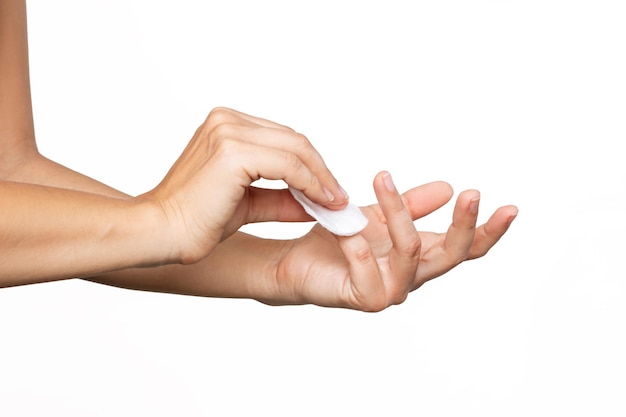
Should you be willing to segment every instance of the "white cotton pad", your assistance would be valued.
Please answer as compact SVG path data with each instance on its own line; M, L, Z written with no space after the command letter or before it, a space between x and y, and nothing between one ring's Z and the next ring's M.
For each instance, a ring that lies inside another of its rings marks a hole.
M305 211L319 222L325 228L334 234L341 236L351 236L356 234L363 230L368 225L368 220L357 206L351 203L343 209L339 210L331 210L324 207L311 201L300 191L289 187L289 190L297 202L301 204Z

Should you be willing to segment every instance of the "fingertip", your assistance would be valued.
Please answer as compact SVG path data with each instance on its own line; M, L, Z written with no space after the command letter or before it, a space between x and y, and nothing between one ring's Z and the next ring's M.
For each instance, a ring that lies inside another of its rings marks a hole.
M329 202L328 204L332 204L332 203L335 199L335 197L333 193L328 189L325 187L323 187L323 190Z
M348 206L349 202L349 197L346 191L339 185L337 185L335 193L330 192L326 187L324 190L329 200L324 206L325 207L332 210L339 210L343 209Z
M376 193L380 195L381 192L396 194L398 194L398 192L390 172L386 171L380 171L375 177L373 183Z
M433 186L435 186L441 189L441 193L443 194L447 194L448 196L448 200L450 200L454 194L454 189L450 183L443 181L435 181L431 183L429 183Z
M337 203L333 202L322 206L330 210L332 210L336 211L344 209L348 206L349 202L350 201L345 201L341 203Z
M390 192L397 192L396 188L390 173L385 171L382 175L382 181L385 188Z
M507 228L510 227L510 226L517 217L519 213L519 210L517 206L511 205L512 206L507 206L508 212L507 224Z
M347 202L349 199L349 195L347 192L341 185L337 184L338 189L340 196L341 197Z
M474 189L469 189L461 192L459 196L460 200L462 197L463 199L472 200L479 199L480 197L480 193L478 190Z
M374 189L378 202L380 208L383 215L388 221L398 213L406 210L406 219L408 219L412 222L411 216L408 210L408 200L400 195L395 185L391 175L388 171L381 171L376 176L374 180Z
M375 176L373 181L374 185L378 184L382 179L383 176L389 174L389 172L385 170L378 172Z
M344 189L333 179L331 180L323 181L318 178L316 178L315 194L313 194L313 187L309 190L301 190L311 201L330 210L339 210L345 208L349 202L348 196Z
M481 193L476 190L472 190L471 194L470 192L471 197L469 205L469 210L470 214L475 215L477 215L480 202L480 194Z
M461 192L457 198L455 209L455 213L458 213L458 215L465 215L465 213L468 213L474 217L478 214L478 210L481 196L479 191L474 189L469 189Z
M507 206L502 206L497 209L494 213L493 217L501 220L504 219L511 219L511 221L517 217L519 213L519 210L517 206L513 205L505 205Z

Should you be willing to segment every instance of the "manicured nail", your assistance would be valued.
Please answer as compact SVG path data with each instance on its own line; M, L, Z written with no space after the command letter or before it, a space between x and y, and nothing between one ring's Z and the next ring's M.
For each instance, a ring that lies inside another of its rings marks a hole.
M350 199L348 194L345 190L340 184L339 186L339 191L342 193L346 200Z
M384 184L388 191L392 192L396 190L395 186L392 179L391 174L387 172L388 173L383 174L383 180Z
M335 198L335 197L328 189L324 188L324 191L329 200L330 201L332 202Z
M470 201L469 210L471 214L477 214L480 200L480 196L476 197Z
M507 222L507 228L510 227L510 226L517 216L518 214L518 210L517 210L512 214L511 214Z

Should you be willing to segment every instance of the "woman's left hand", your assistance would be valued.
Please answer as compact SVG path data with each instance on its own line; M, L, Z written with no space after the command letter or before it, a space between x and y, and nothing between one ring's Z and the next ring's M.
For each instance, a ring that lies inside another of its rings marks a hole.
M443 274L464 261L484 256L502 236L518 213L515 206L500 207L484 225L476 227L480 193L475 190L464 191L457 197L452 222L446 233L417 232L412 222L438 209L450 200L453 191L447 183L437 182L416 187L401 195L397 192L389 174L384 172L375 177L374 186L379 204L361 208L370 221L368 227L359 234L348 237L335 236L317 224L307 235L288 243L277 266L271 297L259 300L269 304L301 304L310 303L324 306L341 307L367 311L379 311L389 306L403 302L409 293L427 281Z

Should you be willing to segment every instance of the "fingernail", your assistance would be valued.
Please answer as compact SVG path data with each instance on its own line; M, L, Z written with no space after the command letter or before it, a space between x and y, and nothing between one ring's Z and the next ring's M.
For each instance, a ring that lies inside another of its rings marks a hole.
M340 184L339 186L339 191L342 193L346 200L350 199L348 194L345 190Z
M324 188L324 191L329 200L330 201L332 202L335 198L335 197L328 189Z
M478 196L470 201L469 210L471 214L477 214L480 200L480 196Z
M383 182L388 191L392 192L395 191L395 186L392 179L391 174L387 172L383 176Z
M517 216L518 214L518 210L516 210L514 214L513 212L512 216L511 214L507 222L507 229L510 226Z

